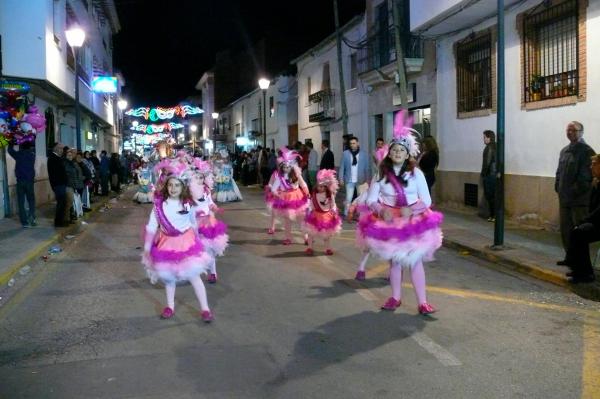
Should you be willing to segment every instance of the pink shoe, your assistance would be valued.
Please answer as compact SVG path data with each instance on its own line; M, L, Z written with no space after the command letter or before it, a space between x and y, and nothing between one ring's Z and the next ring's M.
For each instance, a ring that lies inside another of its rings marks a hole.
M306 248L305 253L306 255L311 256L315 253L314 252L313 249L309 247L310 248Z
M326 255L330 256L334 254L333 250L331 249L326 249L325 254Z
M356 275L355 276L355 280L361 281L365 281L366 279L366 275L365 271L357 271Z
M200 315L202 319L205 323L209 323L214 320L214 317L211 311L209 310L204 310L206 311L201 311Z
M271 228L270 227L267 231L267 234L272 235L275 233L275 230Z
M382 310L386 310L393 311L401 305L401 300L396 300L395 298L391 297L387 299L387 300L381 307Z
M211 273L207 280L208 283L213 284L217 283L217 275L213 273Z
M169 307L165 307L162 312L161 317L163 319L169 319L174 316L174 310Z
M433 306L428 303L423 303L418 306L418 310L421 315L426 315L434 313L437 311Z
M291 239L284 239L282 243L284 245L291 245L292 241Z

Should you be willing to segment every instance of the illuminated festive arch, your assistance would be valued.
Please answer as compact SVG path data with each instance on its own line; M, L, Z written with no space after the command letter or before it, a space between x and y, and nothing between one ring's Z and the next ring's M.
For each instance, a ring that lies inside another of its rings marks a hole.
M195 115L203 113L203 110L199 107L188 105L178 106L169 108L157 107L156 108L142 107L134 109L131 109L125 112L126 115L134 117L140 117L154 122L160 120L171 119L176 116L184 118L189 115Z
M160 133L164 131L170 132L170 131L183 128L184 126L183 124L170 122L156 125L158 124L145 125L147 124L139 124L136 126L131 125L130 130L141 132L148 134Z

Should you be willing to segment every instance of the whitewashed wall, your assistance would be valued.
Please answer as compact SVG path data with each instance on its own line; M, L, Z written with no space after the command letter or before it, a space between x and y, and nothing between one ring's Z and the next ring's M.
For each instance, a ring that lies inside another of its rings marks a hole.
M299 140L303 142L307 139L311 139L320 155L320 143L322 139L322 132L329 131L331 148L334 154L336 165L339 164L343 148L343 128L341 120L341 109L340 86L337 52L335 37L327 41L297 60L298 74L298 116ZM354 50L343 44L342 49L342 58L345 78L347 111L348 111L348 133L356 136L361 143L368 143L368 126L366 96L356 88L350 88L349 72L350 68L350 55ZM323 75L323 65L329 62L330 80L330 86L335 94L335 121L329 124L310 123L309 118L308 95L321 90ZM344 36L351 42L356 42L365 36L366 29L364 17L359 23L344 32ZM308 92L308 77L311 77L311 93Z
M579 120L584 124L586 133L583 137L596 151L600 151L600 112L600 71L595 66L600 64L600 52L594 50L600 48L600 0L590 0L587 12L587 101L572 105L532 111L521 110L520 93L520 40L516 27L516 15L540 2L536 0L526 2L511 10L505 15L506 58L506 174L552 177L555 173L560 149L568 144L565 134L565 126L571 120ZM496 24L496 19L491 19L471 29L437 40L437 62L438 124L441 159L440 170L471 172L479 172L481 165L481 154L483 149L482 131L486 129L496 130L496 113L489 116L457 120L456 95L456 80L455 59L453 53L453 43L465 37L472 31L477 31Z

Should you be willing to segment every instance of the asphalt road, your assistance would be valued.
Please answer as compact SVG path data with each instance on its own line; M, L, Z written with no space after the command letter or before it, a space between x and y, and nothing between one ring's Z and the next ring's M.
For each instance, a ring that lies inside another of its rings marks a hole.
M439 398L600 398L600 307L559 288L527 278L506 273L469 256L442 249L426 269L429 286L429 299L440 311L429 318L418 315L410 283L404 289L403 304L395 313L379 312L379 306L390 293L385 278L387 266L376 259L370 261L367 281L361 284L352 279L360 254L354 245L352 225L346 225L341 237L334 242L335 256L323 256L323 247L315 246L316 256L306 258L299 234L295 246L281 246L281 231L274 237L265 234L267 219L259 189L250 189L244 202L225 205L224 219L230 226L231 244L225 257L218 260L220 282L206 287L216 320L207 326L199 318L196 299L189 284L177 287L175 317L166 321L158 317L165 302L163 287L150 285L140 263L141 229L152 208L122 199L109 211L98 215L63 251L35 271L18 293L0 308L0 398Z

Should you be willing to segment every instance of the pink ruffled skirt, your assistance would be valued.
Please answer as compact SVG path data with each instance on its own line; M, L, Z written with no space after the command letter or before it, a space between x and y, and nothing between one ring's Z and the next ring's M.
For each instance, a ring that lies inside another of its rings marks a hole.
M279 192L279 197L273 196L271 203L267 203L268 208L277 216L288 219L293 221L300 217L304 216L306 210L308 206L308 198L300 188Z
M182 281L209 271L212 260L212 256L205 250L198 236L191 228L180 235L174 236L169 236L160 231L152 245L149 256L142 259L144 265L147 273L153 284L158 280L168 283Z
M211 215L212 216L201 216L197 217L198 229L201 242L206 249L206 250L210 252L212 256L222 256L228 245L229 237L227 233L227 226L224 222L220 221Z
M308 213L302 225L302 230L314 238L322 238L324 239L329 238L341 231L342 221L337 211L331 210L327 212L322 212L312 211Z
M386 222L373 212L362 213L359 221L357 235L357 243L360 247L369 249L373 253L386 260L390 260L403 267L412 267L420 262L432 260L436 250L440 248L442 244L443 235L440 227L443 220L443 214L427 209L422 213L406 217L401 216L399 208L386 207L391 210L394 216L390 222Z

